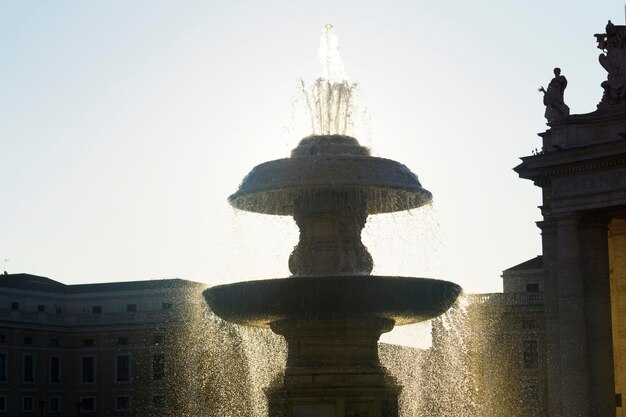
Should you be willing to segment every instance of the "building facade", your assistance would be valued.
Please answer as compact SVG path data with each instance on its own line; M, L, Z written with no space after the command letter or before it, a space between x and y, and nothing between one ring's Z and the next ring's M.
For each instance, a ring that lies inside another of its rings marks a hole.
M538 223L542 233L544 272L545 314L548 392L548 406L551 416L578 417L599 417L622 416L621 398L626 382L626 329L623 318L626 314L626 112L626 88L623 79L626 69L626 26L613 25L609 20L604 33L594 35L601 51L600 63L608 73L607 80L602 83L604 93L596 111L586 114L564 115L548 119L549 129L540 135L543 142L542 150L536 154L522 158L522 163L515 168L521 178L532 180L543 192L542 221ZM544 102L549 108L557 105L549 100Z
M47 278L25 274L0 275L0 416L103 416L168 415L172 408L179 409L176 386L183 386L179 353L173 356L172 351L181 352L181 343L185 343L185 328L194 321L192 305L204 287L198 283L176 279L80 285L65 285Z

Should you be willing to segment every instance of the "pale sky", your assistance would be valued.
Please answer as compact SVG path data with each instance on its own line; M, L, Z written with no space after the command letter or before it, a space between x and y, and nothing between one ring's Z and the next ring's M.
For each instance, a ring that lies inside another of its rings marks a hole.
M501 291L501 271L540 253L540 234L534 223L539 219L540 191L528 181L519 179L511 169L541 144L537 133L546 129L539 86L548 84L556 65L570 81L564 97L573 114L594 111L606 74L596 60L599 54L593 34L603 32L608 19L619 25L625 21L622 1L409 1L377 2L322 0L307 2L281 1L7 1L0 4L0 259L8 259L6 270L43 275L68 284L178 277L212 284L288 276L287 257L297 238L297 229L290 219L234 213L225 201L248 171L259 162L284 157L300 138L294 135L291 105L298 77L311 81L320 74L316 53L323 25L334 23L347 73L359 83L371 118L372 139L366 141L376 155L398 160L412 169L434 196L435 208L406 215L373 217L364 232L379 274L429 276L455 281L471 292Z

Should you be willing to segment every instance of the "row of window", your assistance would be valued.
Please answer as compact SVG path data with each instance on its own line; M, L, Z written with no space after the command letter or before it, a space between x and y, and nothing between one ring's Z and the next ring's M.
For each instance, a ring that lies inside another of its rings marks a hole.
M31 396L21 396L21 412L34 412L36 405L41 411L47 407L48 412L53 413L61 413L61 397L48 397L47 401L43 400L36 401L35 397ZM87 412L96 411L96 397L81 397L77 407L82 411ZM131 400L129 396L124 395L115 397L115 411L127 411L131 409ZM166 403L164 395L156 395L152 397L152 406L155 408L164 408ZM7 412L9 407L8 400L6 395L0 395L0 412Z
M61 397L49 397L47 402L43 400L35 401L35 397L31 396L23 396L21 399L21 412L34 412L36 403L40 410L42 410L47 406L47 411L53 413L57 413L61 411ZM8 401L6 396L2 395L0 398L0 412L8 412Z
M24 336L22 341L24 345L33 345L33 338L30 336ZM50 338L49 341L49 346L54 347L58 347L59 345L59 339L57 338ZM4 344L8 343L8 340L5 334L0 334L0 344Z
M102 314L102 305L93 305L91 309L92 314ZM126 312L137 312L137 304L126 304ZM20 302L10 302L10 309L16 311L20 310ZM164 302L161 304L162 310L168 310L172 309L172 302ZM57 305L55 308L55 313L60 314L64 313L66 307ZM47 310L45 305L39 304L37 307L37 312L43 313Z
M115 382L130 382L131 378L131 354L118 354L115 359ZM80 358L80 382L87 384L96 383L96 357L92 356L84 356ZM35 383L36 367L35 356L25 353L22 357L22 382L27 383ZM166 357L163 353L152 354L152 363L151 376L152 380L157 381L163 380L166 375ZM48 373L49 383L54 384L61 384L61 357L51 356L48 362ZM0 353L0 383L4 383L8 382L8 354L4 353Z
M537 402L541 400L540 387L537 385L522 385L522 400L525 402Z
M11 302L10 305L10 309L15 311L19 311L20 309L20 303L18 302ZM58 314L62 314L65 310L64 306L59 305L55 305L55 313ZM46 306L42 304L38 304L37 307L37 312L42 312L40 313L46 312Z
M128 338L124 337L120 337L115 340L115 345L120 346L129 345ZM91 338L86 338L82 340L82 346L89 347L95 346L95 339ZM155 335L152 340L152 345L159 345L163 343L163 337L160 335ZM33 341L33 337L29 336L24 336L22 341L24 345L30 346L34 345ZM49 347L60 347L60 342L58 338L49 338ZM0 334L0 344L4 344L8 342L5 334Z

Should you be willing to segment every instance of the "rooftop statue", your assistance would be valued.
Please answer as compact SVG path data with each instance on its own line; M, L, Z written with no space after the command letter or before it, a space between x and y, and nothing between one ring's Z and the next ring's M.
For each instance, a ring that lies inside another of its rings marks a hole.
M555 77L549 82L547 90L542 86L537 90L544 93L543 102L546 107L545 116L548 122L552 122L564 119L568 117L570 113L570 109L564 102L564 91L567 86L567 80L561 73L560 68L555 68L554 73Z
M604 51L599 57L599 62L608 73L607 80L601 84L604 90L603 96L601 101L598 105L599 110L610 109L617 105L626 105L626 46L625 42L626 38L626 26L614 25L609 19L606 29L606 33L600 34L595 34L599 49Z

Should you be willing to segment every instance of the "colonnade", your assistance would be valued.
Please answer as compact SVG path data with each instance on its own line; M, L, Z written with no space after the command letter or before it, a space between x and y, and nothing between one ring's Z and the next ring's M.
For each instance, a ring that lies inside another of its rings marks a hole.
M624 386L619 372L622 358L625 354L619 325L612 324L612 317L626 312L626 221L612 220L610 215L585 213L546 217L539 225L542 230L545 277L545 303L547 347L548 406L552 417L604 417L616 415L616 378L618 387Z

